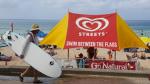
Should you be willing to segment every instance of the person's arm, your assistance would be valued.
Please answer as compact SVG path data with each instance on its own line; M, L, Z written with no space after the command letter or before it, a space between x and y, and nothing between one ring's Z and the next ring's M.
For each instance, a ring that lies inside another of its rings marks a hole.
M20 58L24 58L24 55L26 51L27 47L29 44L31 40L31 36L29 35L27 35L25 43L23 46L23 49L21 53Z

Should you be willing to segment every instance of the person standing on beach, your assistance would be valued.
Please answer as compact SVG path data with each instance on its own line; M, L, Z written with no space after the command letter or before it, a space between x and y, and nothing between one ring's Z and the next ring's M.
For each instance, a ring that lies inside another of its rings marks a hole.
M28 45L29 45L29 42L31 42L37 45L38 45L39 42L36 35L40 30L39 29L39 25L37 24L33 24L32 27L31 31L29 32L26 38L28 39L26 40L24 48L22 53L20 57L23 58L24 58L24 55ZM42 83L42 81L38 80L38 71L36 70L31 66L30 66L22 73L21 73L19 77L21 82L23 82L24 79L23 78L27 73L32 72L34 76L33 84L34 83Z
M112 56L112 51L110 50L107 52L108 56L108 60L111 61L112 61L113 55Z
M97 57L97 48L91 47L90 46L87 50L88 58L91 59L96 59Z

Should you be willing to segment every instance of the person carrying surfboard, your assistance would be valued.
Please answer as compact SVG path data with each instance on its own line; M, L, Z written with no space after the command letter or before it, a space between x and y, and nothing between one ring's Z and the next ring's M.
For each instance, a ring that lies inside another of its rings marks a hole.
M29 44L31 42L37 45L38 45L39 42L37 37L36 34L40 31L39 26L38 24L33 24L32 27L31 31L29 32L26 38L27 39L24 46L22 53L20 57L23 58L24 58L25 50L26 52L27 47ZM42 83L42 81L38 80L38 71L36 70L31 66L29 66L24 72L19 75L20 81L23 82L24 78L23 78L27 73L32 72L33 72L34 78L33 83Z

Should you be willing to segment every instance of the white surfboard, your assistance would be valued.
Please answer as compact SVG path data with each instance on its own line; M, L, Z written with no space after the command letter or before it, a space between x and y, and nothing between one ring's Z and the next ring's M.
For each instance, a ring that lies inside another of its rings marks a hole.
M23 37L16 33L11 31L6 31L2 36L2 40L5 40L5 43L9 46L11 46L12 42L20 38L24 38Z
M43 50L34 44L30 42L25 52L23 60L29 64L37 70L46 75L50 77L52 77L56 78L60 76L62 72L61 68L55 60L56 59L54 59L48 54ZM24 38L19 38L17 39L12 41L11 47L14 52L20 56L21 53L24 45L24 42L27 40ZM10 35L13 35L13 32L11 32L12 34Z

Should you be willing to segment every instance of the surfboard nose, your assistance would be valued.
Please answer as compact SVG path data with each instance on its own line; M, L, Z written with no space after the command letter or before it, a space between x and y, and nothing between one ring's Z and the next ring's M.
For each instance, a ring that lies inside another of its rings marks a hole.
M49 62L49 63L51 67L51 71L52 71L50 75L52 76L50 77L56 78L60 77L62 73L62 69L61 66L55 61L53 60Z
M62 72L62 68L61 67L57 67L57 71L55 75L54 74L55 77L53 78L57 78L61 76Z

